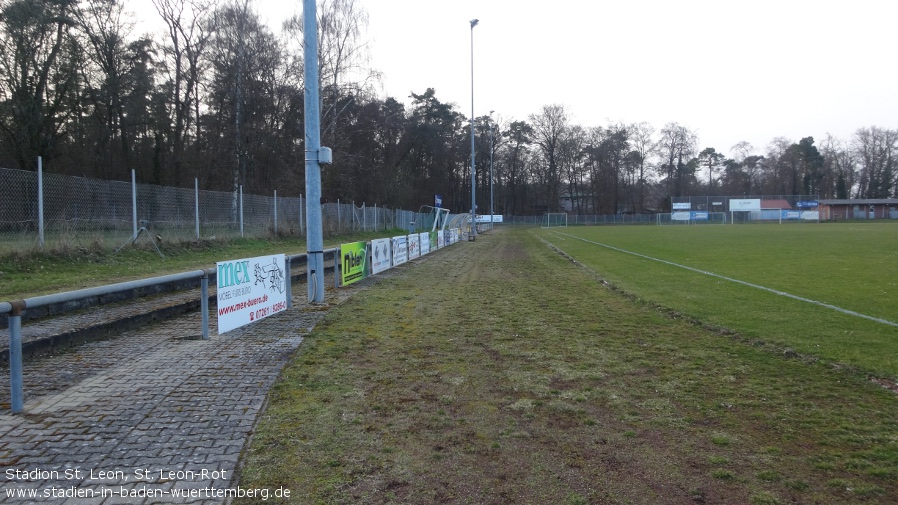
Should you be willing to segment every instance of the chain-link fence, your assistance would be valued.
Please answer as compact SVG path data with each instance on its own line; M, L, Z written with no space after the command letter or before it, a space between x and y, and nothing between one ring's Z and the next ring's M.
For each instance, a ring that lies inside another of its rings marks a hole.
M155 238L165 241L178 241L228 237L305 236L305 200L302 196L260 195L204 190L197 188L178 188L118 181L110 181L0 168L0 253L45 248L96 246L114 248L128 242L144 228ZM326 236L397 229L416 231L431 230L435 213L390 209L375 205L336 202L322 204L322 228ZM578 215L568 214L568 225L635 224L655 224L655 214ZM696 211L728 212L732 201L741 199L728 196L672 197L672 208ZM805 195L757 196L761 209L795 209L817 198ZM542 216L505 216L503 225L539 225Z
M93 179L0 168L0 253L46 248L99 246L109 248L120 247L145 229L155 238L165 241L178 241L228 237L297 236L305 236L305 200L302 196L260 195L204 190L197 188L180 188ZM427 214L381 207L336 202L322 204L322 228L326 236L394 229L408 230L427 219Z

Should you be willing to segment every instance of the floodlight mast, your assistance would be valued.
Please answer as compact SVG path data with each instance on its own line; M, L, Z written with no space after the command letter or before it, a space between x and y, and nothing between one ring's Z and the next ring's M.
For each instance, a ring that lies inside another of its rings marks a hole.
M469 237L472 241L476 236L476 204L475 199L476 195L475 160L475 139L474 116L474 55L473 32L474 27L480 22L477 18L470 21L471 37L471 115L470 119L471 139L471 229Z
M324 272L320 161L329 162L329 149L321 149L320 140L320 124L317 23L316 0L303 0L304 60L304 71L305 91L304 95L305 119L305 172L307 199L306 204L307 228L307 275L308 297L310 303L324 303ZM322 153L325 160L320 160Z

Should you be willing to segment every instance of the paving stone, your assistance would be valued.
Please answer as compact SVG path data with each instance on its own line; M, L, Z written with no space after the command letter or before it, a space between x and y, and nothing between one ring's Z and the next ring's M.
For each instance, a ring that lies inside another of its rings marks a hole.
M0 470L41 471L32 477L0 483L0 502L75 505L179 503L222 504L228 500L202 493L207 488L225 489L236 485L235 479L241 454L271 385L310 329L327 313L326 309L304 310L305 287L297 287L293 309L223 335L216 335L215 314L210 315L210 340L192 339L200 334L201 316L196 312L127 332L110 339L86 343L33 358L24 363L25 413L14 415L9 412L9 373L0 374L0 403L7 406L0 413ZM43 493L55 487L58 491L96 491L97 497L67 496L40 499L7 497L6 490L21 489ZM25 324L30 339L48 328L85 325L91 311L68 320L63 316L43 325ZM360 287L338 289L328 288L327 307L336 306ZM128 304L122 304L102 319L128 316ZM193 489L197 494L187 497L173 497L175 491ZM80 478L66 478L66 471L79 470ZM180 478L169 479L166 472L182 472ZM150 471L140 479L137 471ZM109 494L126 490L126 496Z

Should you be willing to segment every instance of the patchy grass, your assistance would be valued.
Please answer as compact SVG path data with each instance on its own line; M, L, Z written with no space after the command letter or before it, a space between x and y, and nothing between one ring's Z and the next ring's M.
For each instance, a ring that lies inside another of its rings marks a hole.
M293 503L888 503L898 496L898 398L854 371L793 359L639 303L603 286L595 277L550 250L526 230L502 230L450 248L395 271L329 314L305 341L272 390L246 455L239 486L291 489Z

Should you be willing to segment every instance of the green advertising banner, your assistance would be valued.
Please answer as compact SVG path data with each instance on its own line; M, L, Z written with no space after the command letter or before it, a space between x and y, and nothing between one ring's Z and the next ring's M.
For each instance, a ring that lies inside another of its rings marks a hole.
M342 285L347 285L363 279L367 276L367 242L355 242L357 243L342 244L340 253L342 260L341 277Z

